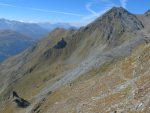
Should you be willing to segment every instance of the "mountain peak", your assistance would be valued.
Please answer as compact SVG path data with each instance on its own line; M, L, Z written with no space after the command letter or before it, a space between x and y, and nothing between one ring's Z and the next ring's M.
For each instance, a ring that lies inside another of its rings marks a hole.
M116 12L117 11L121 11L119 12L124 11L128 11L122 7L113 7L108 11Z
M104 26L108 26L110 29L110 25L112 28L112 26L120 24L118 25L123 26L124 26L125 29L129 28L131 31L131 29L134 30L138 30L142 28L143 28L143 26L140 20L138 20L138 18L133 14L129 12L125 9L122 7L114 7L112 8L100 17L94 22L94 24L102 26L102 25Z
M146 17L147 16L150 16L150 8L149 10L145 12Z
M102 17L109 16L114 17L118 17L119 19L122 15L126 15L127 16L131 14L131 13L127 11L127 10L122 7L114 7L112 8L105 13Z
M107 12L97 19L92 23L87 26L86 29L90 30L88 31L90 32L94 30L96 31L96 30L100 31L103 37L104 41L110 42L108 43L114 45L115 45L114 41L118 41L120 36L126 32L131 32L142 29L144 27L141 21L133 14L129 12L125 9L121 7L114 7L108 11ZM119 37L116 37L117 36Z

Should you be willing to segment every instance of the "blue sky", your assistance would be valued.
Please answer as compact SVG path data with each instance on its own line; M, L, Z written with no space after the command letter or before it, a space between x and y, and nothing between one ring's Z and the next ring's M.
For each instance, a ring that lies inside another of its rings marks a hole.
M4 18L12 20L17 20L29 22L52 22L50 23L65 22L70 23L76 25L83 25L88 23L92 21L96 18L101 15L109 9L114 6L121 6L133 13L140 14L141 14L150 9L150 1L148 0L0 0L0 18Z

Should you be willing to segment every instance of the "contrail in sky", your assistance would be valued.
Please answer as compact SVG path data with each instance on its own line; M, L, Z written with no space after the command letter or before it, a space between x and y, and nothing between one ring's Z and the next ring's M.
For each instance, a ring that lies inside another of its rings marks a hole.
M43 12L48 13L55 13L59 14L70 15L74 16L83 17L84 15L76 13L65 12L61 11L52 11L44 9L37 8L25 7L13 5L12 4L0 3L0 6L12 7L17 8L27 9L35 11Z

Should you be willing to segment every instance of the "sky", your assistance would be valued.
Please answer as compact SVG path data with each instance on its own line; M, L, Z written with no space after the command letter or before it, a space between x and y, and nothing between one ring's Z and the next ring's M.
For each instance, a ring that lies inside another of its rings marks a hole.
M5 19L22 21L29 22L39 22L62 23L70 23L70 24L79 26L81 25L85 25L89 23L104 13L109 9L115 6L119 7L123 7L132 13L139 14L141 14L145 12L149 9L150 9L150 0L0 0L0 18L5 18Z

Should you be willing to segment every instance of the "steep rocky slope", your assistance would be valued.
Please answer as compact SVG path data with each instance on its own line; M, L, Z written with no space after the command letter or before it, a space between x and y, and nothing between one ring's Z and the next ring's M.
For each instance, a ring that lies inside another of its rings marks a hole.
M52 94L47 96L37 105L41 106L35 111L42 113L122 113L120 112L127 113L149 113L150 109L149 110L150 104L150 69L149 71L150 63L150 44L142 44L141 46L137 47L134 51L130 56L125 58L115 59L110 62L106 63L102 66L93 69L84 74L79 78L73 82L71 82L57 90Z
M22 53L2 63L0 67L0 108L0 112L5 113L72 113L76 112L81 113L94 113L98 112L102 113L109 112L148 112L149 110L149 78L150 52L149 54L150 47L149 40L150 42L150 37L144 19L147 19L147 23L150 23L147 16L137 16L128 12L124 9L114 7L99 18L90 24L77 30L72 30L56 29L50 33L48 37L40 41L36 44ZM12 92L15 91L24 98L28 100L31 104L30 106L24 109L18 107L12 100ZM65 46L61 46L65 44Z

